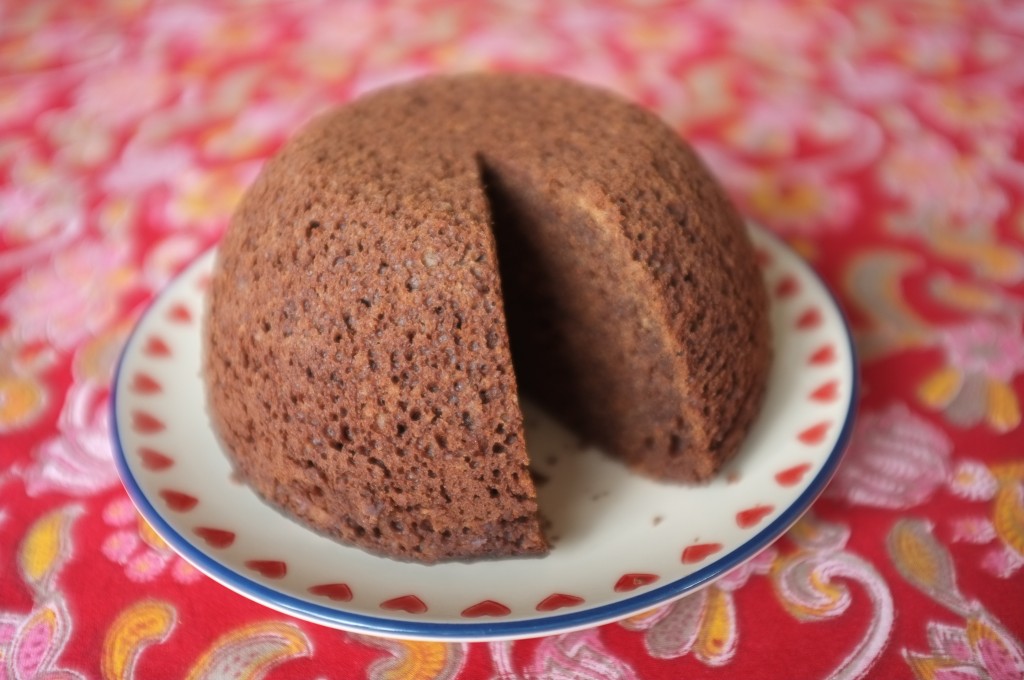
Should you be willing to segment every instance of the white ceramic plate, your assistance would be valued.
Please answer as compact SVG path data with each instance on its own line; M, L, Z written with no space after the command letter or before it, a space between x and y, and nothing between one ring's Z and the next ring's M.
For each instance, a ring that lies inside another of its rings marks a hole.
M206 253L180 275L146 312L127 343L117 370L112 403L116 457L123 483L145 519L182 556L211 577L247 597L291 615L333 627L379 635L432 640L487 640L529 637L587 627L619 619L699 589L755 555L789 528L818 496L836 468L849 435L857 384L849 331L832 297L810 268L776 238L753 229L771 299L776 352L765 407L739 456L710 485L698 487L658 484L636 476L597 450L576 450L575 439L536 409L526 408L528 448L537 471L547 480L538 487L540 506L551 523L552 552L546 557L425 566L386 559L335 543L276 512L236 480L209 423L200 371L200 322L213 251Z

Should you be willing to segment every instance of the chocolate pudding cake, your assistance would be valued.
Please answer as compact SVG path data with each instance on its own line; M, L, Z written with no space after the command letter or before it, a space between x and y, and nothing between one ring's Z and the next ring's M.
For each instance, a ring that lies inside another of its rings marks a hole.
M428 78L374 92L312 121L272 158L244 197L219 248L205 324L205 376L213 425L242 478L269 503L329 535L384 556L424 562L542 554L546 549L525 447L518 391L532 398L582 436L639 473L662 481L704 482L737 452L761 405L771 357L766 294L744 224L718 184L688 146L654 115L605 91L548 76L491 74Z

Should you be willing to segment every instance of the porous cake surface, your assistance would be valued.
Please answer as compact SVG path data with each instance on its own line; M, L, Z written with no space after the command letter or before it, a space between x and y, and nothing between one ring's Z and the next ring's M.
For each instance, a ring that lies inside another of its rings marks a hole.
M517 399L520 387L580 433L643 474L664 480L704 481L735 453L759 410L771 356L765 292L743 224L723 192L685 143L655 116L606 92L554 78L522 75L473 75L431 78L372 93L313 121L271 159L243 199L220 246L205 326L205 369L211 418L240 475L266 500L323 532L386 556L423 561L545 553Z

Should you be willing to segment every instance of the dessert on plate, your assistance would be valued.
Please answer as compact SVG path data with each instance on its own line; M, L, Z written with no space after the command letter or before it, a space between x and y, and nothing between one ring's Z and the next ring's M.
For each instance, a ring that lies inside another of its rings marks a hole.
M585 438L640 473L663 481L704 482L736 453L760 408L771 359L767 298L745 226L723 191L687 144L654 115L608 92L550 76L485 74L427 78L371 93L312 121L272 158L244 197L219 248L204 331L204 374L213 424L240 475L265 500L323 533L382 555L421 562L541 554L547 551L526 452L518 394L524 392Z

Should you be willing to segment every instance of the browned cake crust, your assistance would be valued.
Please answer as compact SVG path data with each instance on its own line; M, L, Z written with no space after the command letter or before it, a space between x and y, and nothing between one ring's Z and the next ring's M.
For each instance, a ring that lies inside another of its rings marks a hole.
M690 149L655 116L602 91L552 78L516 75L481 75L428 79L374 93L313 121L271 160L244 198L220 247L206 326L206 376L211 417L239 473L262 497L321 531L384 555L423 561L545 553L525 449L516 382L575 429L645 475L668 480L704 481L736 452L760 406L771 356L765 291L744 226L722 191Z

